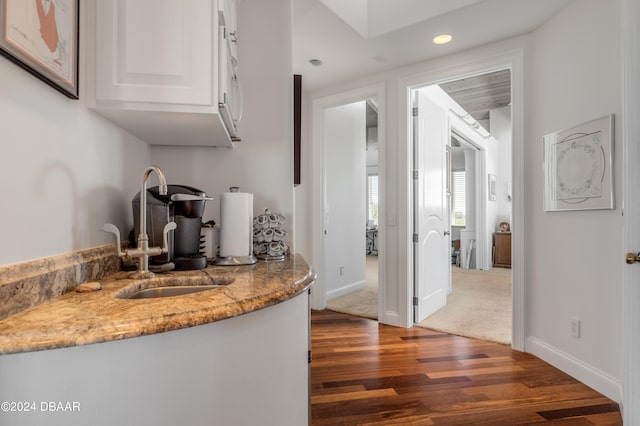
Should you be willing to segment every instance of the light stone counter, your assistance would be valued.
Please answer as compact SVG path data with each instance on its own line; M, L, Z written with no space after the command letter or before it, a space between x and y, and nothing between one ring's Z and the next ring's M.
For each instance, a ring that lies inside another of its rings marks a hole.
M315 279L315 272L300 255L294 255L282 261L260 262L247 266L210 266L206 269L197 271L180 271L158 274L152 280L143 280L150 285L209 284L224 284L220 288L179 296L148 299L121 299L116 295L131 292L142 284L139 280L129 279L124 271L102 277L95 270L93 275L81 274L87 267L74 266L71 271L77 270L75 275L99 281L103 289L94 292L80 293L72 289L83 280L63 287L65 293L43 301L35 290L30 290L38 304L7 316L0 320L0 354L7 354L77 346L147 335L220 321L262 309L290 299L306 291ZM8 282L0 282L1 304L11 304L11 297L21 297L18 290L24 283ZM53 283L39 283L41 292L48 292ZM55 280L56 274L41 275L46 279ZM9 272L17 274L18 267L11 266Z

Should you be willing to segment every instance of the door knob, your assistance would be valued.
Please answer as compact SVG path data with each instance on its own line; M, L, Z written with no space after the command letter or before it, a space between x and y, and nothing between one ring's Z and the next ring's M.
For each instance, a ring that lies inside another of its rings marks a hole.
M446 236L450 235L450 231L444 231L444 235Z
M626 256L626 263L629 264L633 264L637 262L640 262L640 253L636 254L638 255L631 253L627 253Z

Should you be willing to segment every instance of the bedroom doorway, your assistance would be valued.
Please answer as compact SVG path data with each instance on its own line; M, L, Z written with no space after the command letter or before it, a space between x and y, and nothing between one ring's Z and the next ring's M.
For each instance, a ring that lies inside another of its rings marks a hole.
M351 226L345 221L346 228L337 229L333 236L327 234L325 243L328 250L351 250L352 266L358 266L353 261L362 262L360 256L364 255L364 276L358 270L337 286L340 278L333 276L327 284L327 309L373 319L378 318L379 238L378 234L380 201L379 191L378 108L376 98L367 98L364 102L365 113L363 127L362 122L362 101L343 106L333 107L325 111L325 136L326 168L331 171L341 167L346 168L345 162L362 164L363 154L365 169L363 174L356 166L347 177L339 173L335 176L327 176L327 205L329 212L328 223L334 222L337 213L332 205L339 203L341 209L349 208ZM338 244L342 246L345 236L353 234L351 238L357 241L359 237L355 235L364 229L364 235L360 252L357 246L331 248ZM344 253L339 254L338 258L332 253L327 255L327 267L334 270L343 266L337 263L346 257ZM356 143L352 147L356 152L349 154L343 153L344 145ZM362 129L365 133L365 143L357 142L362 140ZM356 109L355 115L349 115L350 109ZM344 197L336 198L338 193L343 193ZM338 131L340 135L335 135L333 131ZM364 211L365 217L359 215ZM345 129L353 128L350 132Z
M441 331L509 344L512 332L512 279L510 269L494 268L494 238L500 223L511 223L511 144L510 69L505 69L442 82L435 85L417 86L412 89L413 115L414 170L419 171L414 178L414 247L414 320L416 325ZM427 262L446 257L447 268L443 270L440 259L429 266ZM441 176L442 185L434 185L434 176ZM439 210L421 212L422 205ZM430 181L422 183L420 176L428 176ZM441 215L440 222L428 224ZM425 161L421 163L420 156L426 154ZM499 235L510 238L510 232ZM430 198L427 204L420 198ZM439 267L443 273L434 274ZM441 199L439 206L433 203Z
M321 99L314 101L314 138L322 142L315 153L321 158L319 174L320 179L316 183L322 197L315 197L312 210L322 212L314 223L322 227L314 229L314 233L321 236L321 244L314 246L314 263L318 265L318 278L312 297L312 303L320 308L327 306L327 302L345 297L368 290L369 296L374 301L363 304L372 306L376 317L378 313L378 287L385 284L378 278L382 275L384 251L380 244L384 234L384 211L382 202L384 195L384 167L378 153L383 145L383 119L378 118L385 110L380 101L384 94L383 85L375 85L370 87Z

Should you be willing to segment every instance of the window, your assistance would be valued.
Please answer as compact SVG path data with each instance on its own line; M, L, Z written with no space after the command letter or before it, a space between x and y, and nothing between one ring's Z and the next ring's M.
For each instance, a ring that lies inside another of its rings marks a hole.
M369 175L367 184L368 188L368 194L367 198L368 206L368 221L373 224L378 225L378 175Z
M453 226L466 226L465 213L466 209L465 202L465 171L454 171L452 174L452 191L451 222Z

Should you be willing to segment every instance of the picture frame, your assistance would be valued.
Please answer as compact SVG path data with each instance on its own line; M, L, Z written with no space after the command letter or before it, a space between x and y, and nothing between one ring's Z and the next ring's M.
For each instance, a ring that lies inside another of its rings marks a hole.
M489 201L496 201L497 199L497 178L494 174L489 174L488 177L488 197Z
M614 115L610 114L559 132L550 133L544 137L544 211L558 211L612 209L615 207L613 181L614 127Z
M78 82L79 9L79 0L0 0L0 54L71 99L79 99Z

